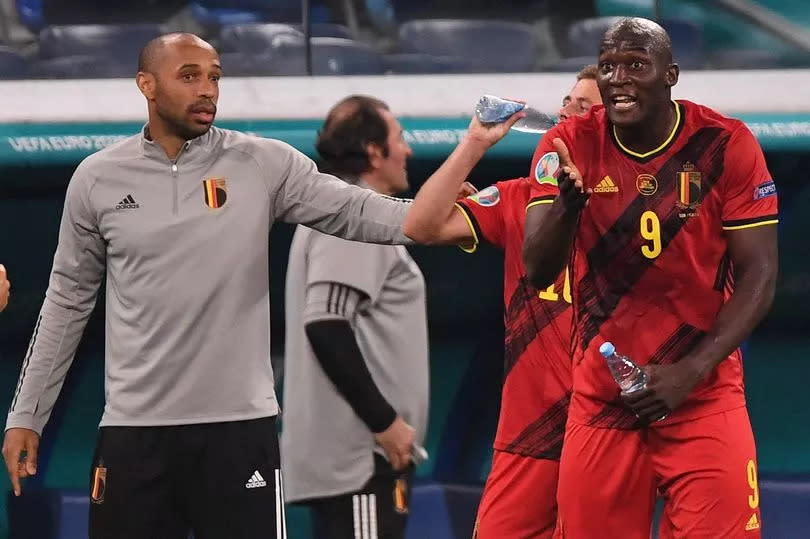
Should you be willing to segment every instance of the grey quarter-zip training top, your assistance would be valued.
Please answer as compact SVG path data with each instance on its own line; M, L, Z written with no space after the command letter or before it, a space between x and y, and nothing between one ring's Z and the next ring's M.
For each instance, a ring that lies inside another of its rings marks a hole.
M5 428L22 427L42 433L70 366L106 270L105 408L100 426L151 426L236 421L276 415L278 411L270 362L269 233L275 220L301 224L348 239L383 244L408 243L400 228L410 201L383 196L318 172L312 160L285 143L214 127L202 136L185 143L175 161L169 160L162 148L141 133L89 156L78 166L68 186L55 257L46 295L22 367Z

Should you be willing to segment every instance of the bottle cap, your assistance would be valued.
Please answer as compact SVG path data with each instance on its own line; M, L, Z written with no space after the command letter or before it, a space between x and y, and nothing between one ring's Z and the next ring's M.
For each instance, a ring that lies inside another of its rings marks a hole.
M606 358L614 354L615 352L615 346L610 342L605 342L599 347L599 352Z

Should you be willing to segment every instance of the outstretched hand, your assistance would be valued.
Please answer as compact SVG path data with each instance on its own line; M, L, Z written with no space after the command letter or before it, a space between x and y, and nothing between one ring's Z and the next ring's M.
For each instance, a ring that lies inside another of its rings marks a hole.
M558 155L560 162L560 169L557 180L560 191L560 197L566 209L573 211L578 211L586 206L592 193L592 189L584 187L583 179L582 175L573 160L568 149L563 140L559 138L555 138L552 142L555 151Z

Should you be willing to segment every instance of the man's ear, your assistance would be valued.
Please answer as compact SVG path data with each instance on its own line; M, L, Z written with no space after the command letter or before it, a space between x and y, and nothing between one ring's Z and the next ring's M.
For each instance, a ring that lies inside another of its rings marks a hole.
M369 164L370 168L375 169L382 167L382 161L384 158L382 150L377 144L373 143L369 143L365 145Z
M679 77L679 73L680 69L678 64L673 63L668 67L665 77L666 85L670 88L676 85L678 81Z
M136 76L136 84L143 95L149 100L154 99L156 80L153 74L141 71L139 71Z

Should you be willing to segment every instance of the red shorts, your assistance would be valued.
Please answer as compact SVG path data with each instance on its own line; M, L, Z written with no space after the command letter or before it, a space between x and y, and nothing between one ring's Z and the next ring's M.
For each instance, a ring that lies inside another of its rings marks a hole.
M492 466L478 510L474 539L534 538L548 539L552 537L557 515L556 493L559 463L555 461L521 456L501 451L495 450Z
M656 492L664 498L665 506L659 528L660 539L688 538L693 539L760 539L761 530L755 444L746 408L742 407L689 421L641 430L622 430L595 428L568 423L561 458L558 494L559 512L556 537L567 539L650 539Z

